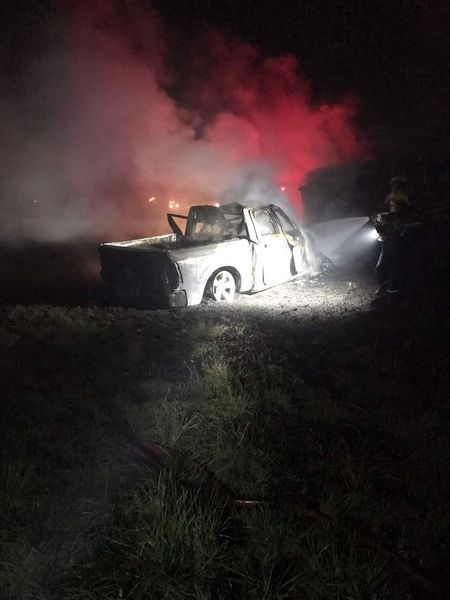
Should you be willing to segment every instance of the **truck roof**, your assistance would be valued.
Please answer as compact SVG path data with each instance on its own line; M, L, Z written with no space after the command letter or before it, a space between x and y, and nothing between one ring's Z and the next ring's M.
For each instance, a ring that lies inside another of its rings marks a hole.
M217 207L219 211L229 214L241 214L244 209L265 209L270 208L276 205L271 204L265 205L244 205L240 203L227 203L229 204L224 204Z

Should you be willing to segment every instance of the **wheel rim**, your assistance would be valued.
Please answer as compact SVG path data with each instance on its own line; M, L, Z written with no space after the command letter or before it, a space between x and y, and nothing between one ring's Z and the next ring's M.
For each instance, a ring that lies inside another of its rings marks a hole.
M230 272L226 271L219 271L214 278L212 285L212 294L213 298L217 301L222 301L229 302L233 301L235 295L236 287L235 281L233 276Z

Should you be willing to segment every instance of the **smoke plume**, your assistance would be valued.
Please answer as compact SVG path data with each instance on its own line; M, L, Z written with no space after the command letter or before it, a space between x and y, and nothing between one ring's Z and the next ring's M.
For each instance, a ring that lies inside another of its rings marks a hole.
M186 213L191 204L238 202L256 204L273 202L289 207L291 213L301 215L300 185L309 170L354 159L366 151L353 124L357 103L351 96L334 105L311 103L309 86L293 56L266 58L248 44L228 39L218 32L205 34L202 39L187 40L178 48L154 11L139 12L135 3L94 1L81 3L70 13L70 32L63 46L54 49L58 69L46 56L44 79L47 91L57 90L59 102L42 125L38 136L9 127L9 144L14 147L25 141L29 147L31 166L17 175L17 165L23 168L24 160L12 166L9 173L10 217L2 224L3 237L23 236L44 239L69 239L82 236L94 238L161 233L166 232L165 216L169 206L176 212ZM18 203L42 205L38 216L24 214ZM36 74L44 66L39 62L33 66Z

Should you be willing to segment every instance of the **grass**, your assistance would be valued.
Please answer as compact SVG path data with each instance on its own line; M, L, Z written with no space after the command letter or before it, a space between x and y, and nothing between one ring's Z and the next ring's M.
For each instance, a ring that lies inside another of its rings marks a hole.
M257 327L249 316L233 319L200 310L144 313L117 309L26 307L3 309L0 362L3 392L0 448L2 459L0 504L2 525L0 556L0 596L9 599L239 599L371 600L431 598L430 592L401 567L405 563L446 595L450 588L447 571L450 546L449 411L447 400L447 352L439 312L410 311L401 315L362 314L337 321L276 325L262 319ZM172 449L167 467L158 473L135 461L124 432L131 430L139 440L152 440ZM231 498L260 500L252 508L236 508Z

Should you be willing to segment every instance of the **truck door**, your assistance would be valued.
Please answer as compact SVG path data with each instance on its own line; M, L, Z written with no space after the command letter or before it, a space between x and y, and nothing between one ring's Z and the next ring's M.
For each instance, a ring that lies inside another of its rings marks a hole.
M305 240L299 229L290 218L286 215L284 211L278 207L273 207L273 211L285 235L290 248L292 257L291 268L291 274L294 275L305 271L306 264L305 253Z
M252 214L259 241L257 248L258 256L258 261L262 270L262 276L264 285L271 286L285 281L291 277L291 252L285 236L270 211L266 209L255 209Z

